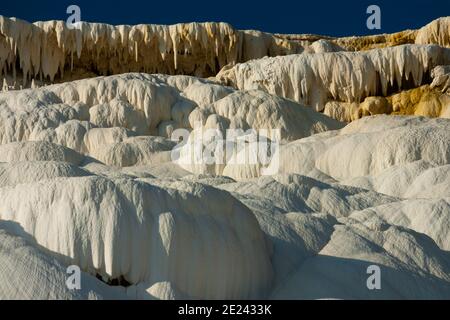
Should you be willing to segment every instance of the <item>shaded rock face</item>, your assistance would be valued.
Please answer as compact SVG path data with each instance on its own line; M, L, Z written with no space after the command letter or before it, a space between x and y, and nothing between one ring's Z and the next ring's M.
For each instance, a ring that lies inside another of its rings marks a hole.
M448 18L439 19L417 31L357 38L270 35L256 31L239 31L224 23L197 23L168 26L144 25L132 27L82 23L80 30L69 31L62 22L27 23L16 19L0 18L0 65L5 84L0 96L0 299L450 299L450 146ZM12 68L19 62L26 85L33 79L33 88L14 90ZM71 290L67 284L67 269L77 268L82 290ZM369 290L367 280L373 267L380 272L381 290ZM198 163L192 153L211 154L212 163ZM48 81L61 83L37 87L39 74ZM255 132L277 147L271 148L255 139ZM94 77L88 65L110 76ZM220 147L232 144L232 154L222 154ZM237 135L239 143L225 135L230 131ZM217 77L207 79L175 73ZM53 61L47 57L50 49L55 55ZM262 156L267 162L250 162ZM78 76L83 80L65 81ZM217 134L228 139L215 140ZM150 72L116 74L131 71Z

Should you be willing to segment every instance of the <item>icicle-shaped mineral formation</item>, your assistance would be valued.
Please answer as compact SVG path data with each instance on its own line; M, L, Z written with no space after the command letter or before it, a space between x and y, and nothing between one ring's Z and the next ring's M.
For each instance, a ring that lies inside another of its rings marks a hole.
M0 16L0 69L3 75L17 73L13 70L18 65L23 76L24 83L33 78L41 79L45 78L53 82L57 76L63 78L65 71L71 71L73 78L81 78L92 73L96 75L105 75L129 72L136 72L195 75L200 76L212 76L227 64L241 62L264 56L303 52L303 47L297 43L278 38L272 35L256 31L238 31L226 23L191 23L172 25L158 25L114 26L105 24L80 22L76 29L68 29L64 21L53 21L30 23L19 19Z

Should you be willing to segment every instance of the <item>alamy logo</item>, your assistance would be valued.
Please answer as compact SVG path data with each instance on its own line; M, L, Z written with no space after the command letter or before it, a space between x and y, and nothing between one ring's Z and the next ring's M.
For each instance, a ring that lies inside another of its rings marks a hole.
M366 13L371 15L367 19L366 25L369 30L375 30L373 29L380 30L381 28L381 10L379 6L377 5L371 5L367 8Z
M182 141L171 151L171 160L176 163L182 166L215 165L251 165L258 168L260 175L273 175L278 173L279 165L279 146L281 138L281 131L277 129L262 129L258 130L252 129L245 131L242 129L229 129L224 133L218 129L204 129L200 124L192 132L185 129L179 129L174 131L171 137L172 141Z
M79 6L75 5L71 5L67 8L66 12L67 14L71 14L70 15L66 21L66 24L67 28L71 29L75 29L79 26L79 22L81 22L81 10Z
M379 266L375 265L370 265L367 269L367 274L370 274L366 282L367 288L370 290L381 290L381 270Z
M67 279L66 281L66 285L69 290L81 290L81 271L79 267L75 265L74 265L67 267L66 273L70 275Z

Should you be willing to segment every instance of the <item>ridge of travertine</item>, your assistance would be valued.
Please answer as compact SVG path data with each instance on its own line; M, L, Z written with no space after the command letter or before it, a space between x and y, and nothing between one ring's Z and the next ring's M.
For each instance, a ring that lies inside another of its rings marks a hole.
M360 52L330 52L272 57L267 57L238 64L230 68L221 70L216 77L219 81L240 90L247 90L258 89L308 105L312 106L318 111L322 111L328 101L353 102L363 102L364 98L372 96L383 96L403 90L418 87L426 82L430 75L432 69L438 66L450 64L450 49L435 45L423 45L410 44L393 47L377 49Z
M132 26L126 25L114 26L106 24L79 22L74 29L69 29L64 21L50 21L30 23L19 19L0 16L0 78L9 80L8 86L25 87L30 85L32 80L50 82L129 72L139 72L194 75L204 77L213 76L225 66L269 56L274 56L337 49L355 51L406 44L436 44L447 47L450 43L450 17L438 19L418 30L408 30L391 34L369 36L337 38L313 35L288 35L272 34L254 30L237 30L227 23L208 22L204 23L185 23L173 25L162 25L144 24ZM317 40L328 45L313 45Z
M71 79L90 77L94 75L108 75L129 72L138 72L211 76L215 74L226 65L266 56L302 52L303 48L300 44L279 38L267 33L252 30L240 31L225 23L208 22L202 23L182 23L174 25L162 25L144 24L132 26L126 25L115 26L106 24L80 22L75 29L69 29L64 21L52 21L29 23L19 19L0 16L0 71L4 74L8 74L14 78L20 72L23 77L22 85L26 86L30 79L53 81L63 79L67 73Z

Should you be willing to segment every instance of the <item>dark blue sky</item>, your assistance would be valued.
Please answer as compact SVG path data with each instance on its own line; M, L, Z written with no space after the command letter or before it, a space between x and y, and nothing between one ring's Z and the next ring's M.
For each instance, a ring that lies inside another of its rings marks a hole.
M330 1L326 0L274 0L270 1L242 0L161 0L155 1L133 0L110 1L104 0L98 1L52 0L30 1L2 0L0 7L0 15L15 16L30 21L55 19L63 20L67 18L66 9L69 4L78 4L81 8L83 21L105 22L112 24L133 24L142 23L171 24L180 22L205 21L221 21L228 22L240 29L256 29L269 32L288 33L312 33L339 36L380 33L380 31L371 31L366 28L366 9L369 4L378 4L382 11L382 32L394 32L409 28L417 28L440 16L450 16L450 0L393 0L389 1L361 0Z

